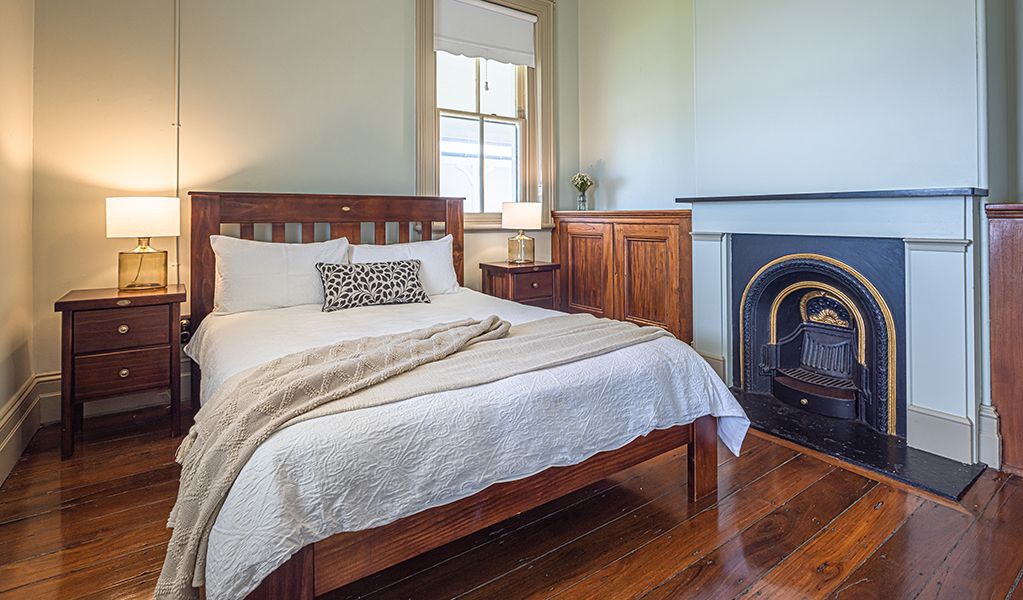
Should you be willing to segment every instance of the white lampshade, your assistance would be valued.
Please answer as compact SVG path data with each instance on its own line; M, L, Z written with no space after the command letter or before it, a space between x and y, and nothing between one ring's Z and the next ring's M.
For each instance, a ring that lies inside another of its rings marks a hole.
M542 204L538 202L507 202L503 203L502 218L502 228L506 229L521 230L538 230L542 228Z
M180 200L176 197L112 197L106 199L106 222L108 238L135 238L174 237L180 235Z

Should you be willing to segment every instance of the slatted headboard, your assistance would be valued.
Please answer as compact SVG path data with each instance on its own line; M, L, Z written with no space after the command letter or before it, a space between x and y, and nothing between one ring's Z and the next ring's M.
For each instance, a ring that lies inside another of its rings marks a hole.
M385 196L205 192L189 192L191 199L191 238L190 317L193 329L213 310L215 270L215 260L210 241L210 235L221 234L221 224L239 224L242 238L252 240L256 224L268 224L272 227L272 242L285 242L285 224L301 224L301 243L314 242L314 228L317 223L329 224L329 238L347 237L350 243L361 244L362 223L373 223L375 244L385 244L387 223L398 223L398 243L410 241L410 232L418 223L423 241L433 239L434 222L444 222L446 232L453 236L453 261L459 284L463 284L463 199L420 196Z

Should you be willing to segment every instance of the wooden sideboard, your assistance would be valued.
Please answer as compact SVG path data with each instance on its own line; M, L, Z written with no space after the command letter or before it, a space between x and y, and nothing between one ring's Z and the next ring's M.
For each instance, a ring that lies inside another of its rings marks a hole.
M1020 349L1023 344L1023 252L1023 204L990 204L985 207L989 222L990 314L991 392L992 403L999 415L1002 444L1002 465L1004 469L1023 474L1023 353Z
M692 343L692 264L691 211L686 210L645 211L553 211L555 227L552 237L552 259L562 265L555 278L560 310L573 313L588 312L597 316L663 327L684 342Z

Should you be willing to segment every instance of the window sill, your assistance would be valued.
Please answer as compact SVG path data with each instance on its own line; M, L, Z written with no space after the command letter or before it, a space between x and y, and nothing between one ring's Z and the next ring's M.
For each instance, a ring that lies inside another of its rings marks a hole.
M502 232L513 231L501 228L501 215L498 213L491 213L485 214L473 213L475 214L465 214L463 228L466 233ZM554 225L553 221L543 223L541 229L544 230L549 230L553 229Z

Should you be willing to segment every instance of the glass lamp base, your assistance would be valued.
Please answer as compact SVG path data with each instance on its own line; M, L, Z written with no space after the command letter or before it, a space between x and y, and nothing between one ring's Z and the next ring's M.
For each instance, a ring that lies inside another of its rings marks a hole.
M508 243L508 263L530 263L534 262L534 239L524 235L524 231L520 230L517 236L509 238Z
M150 250L146 252L119 252L118 270L118 289L125 291L134 291L166 288L168 279L168 255L167 251Z

